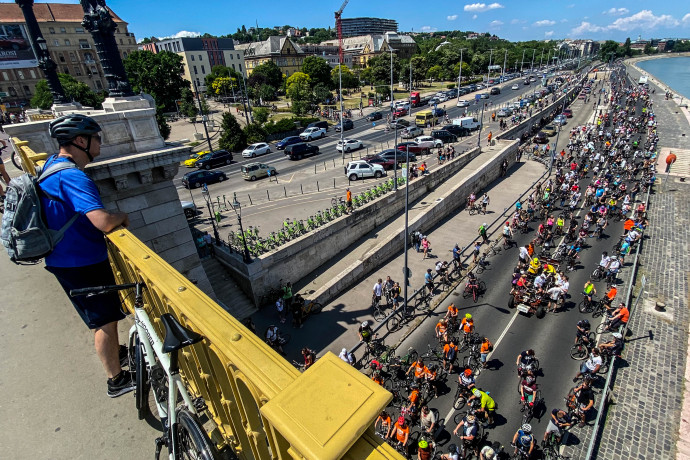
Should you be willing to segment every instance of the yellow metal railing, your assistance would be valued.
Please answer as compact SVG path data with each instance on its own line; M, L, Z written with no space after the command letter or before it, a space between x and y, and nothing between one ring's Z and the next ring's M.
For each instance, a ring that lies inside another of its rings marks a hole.
M23 171L30 173L35 175L36 167L44 162L49 155L46 153L35 153L28 145L28 141L22 141L16 137L10 139L12 145L19 156L22 166Z
M145 307L162 337L164 332L158 319L162 313L170 312L185 326L203 335L205 340L184 350L180 357L181 373L191 393L203 397L208 406L208 417L216 424L210 435L216 444L231 447L241 459L391 459L401 459L400 455L373 433L372 424L375 418L391 399L391 394L329 352L306 372L301 373L156 254L126 229L119 228L107 235L111 263L117 282L145 281ZM131 311L131 296L123 299Z

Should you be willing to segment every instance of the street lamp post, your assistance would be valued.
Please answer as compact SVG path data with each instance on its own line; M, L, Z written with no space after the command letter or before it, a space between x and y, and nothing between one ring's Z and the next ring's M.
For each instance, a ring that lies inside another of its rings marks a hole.
M409 145L407 148L406 173L405 202L405 214L404 237L404 269L403 303L404 312L407 313L408 283L409 285L408 266L408 244L409 240L408 229L409 194L409 184L411 179L411 175L409 161Z
M492 59L492 57L493 51L496 49L490 49L490 57L489 64L487 70L487 80L486 85L487 83L487 89L489 85L490 71Z
M209 148L209 151L213 151L212 145L208 131L207 126L206 120L206 116L204 113L203 109L199 95L199 91L195 81L194 83L194 87L196 95L197 101L202 117L202 121L204 128Z
M533 56L530 69L530 75L534 74L533 73L533 69L534 59L536 53L536 49L533 49Z
M216 245L220 245L220 238L216 223L215 216L213 209L213 203L208 189L205 183L202 192L202 196L206 202L208 211L210 216Z
M251 262L250 254L247 246L246 237L244 233L241 218L241 205L237 198L235 193L233 198L233 202L231 203L231 207L232 207L237 216L238 222L240 228L240 232L242 236L243 245L244 249L243 260L247 264Z
M501 81L502 80L504 80L506 64L507 60L507 49L505 50L504 61L502 71Z
M522 57L520 71L522 77L522 75L524 65L524 61L525 53L527 49L524 49L523 51L523 55Z
M460 100L460 91L461 83L462 71L463 55L463 51L468 48L461 48L460 50L461 54L459 70L458 81L458 103Z
M342 162L344 165L345 152L343 138L344 129L343 124L343 106L342 81L342 67L343 63L341 58L339 66L339 91L340 113L340 141L342 158ZM361 107L361 101L360 104Z

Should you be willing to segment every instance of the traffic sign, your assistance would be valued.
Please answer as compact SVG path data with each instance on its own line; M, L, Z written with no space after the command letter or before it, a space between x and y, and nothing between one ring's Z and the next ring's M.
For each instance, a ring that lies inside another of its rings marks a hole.
M7 97L10 95L6 92L0 92L0 98Z

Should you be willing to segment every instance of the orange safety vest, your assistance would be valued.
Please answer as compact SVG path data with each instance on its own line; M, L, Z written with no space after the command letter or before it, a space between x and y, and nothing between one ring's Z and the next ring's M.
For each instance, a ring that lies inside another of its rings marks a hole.
M447 328L446 327L443 323L439 322L436 326L437 333L441 335L444 334L445 334Z
M425 366L419 367L421 366L415 366L415 371L414 373L416 378L420 378L425 374L428 372L428 368Z
M474 327L473 320L471 320L463 319L461 323L463 330L466 333L470 333Z

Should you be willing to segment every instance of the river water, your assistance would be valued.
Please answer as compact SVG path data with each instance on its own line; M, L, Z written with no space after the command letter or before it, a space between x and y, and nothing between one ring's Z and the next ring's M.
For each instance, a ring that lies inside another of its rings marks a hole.
M682 95L686 98L690 99L690 57L676 57L672 58L665 58L653 59L637 62L637 66L663 82L670 87L676 92Z

